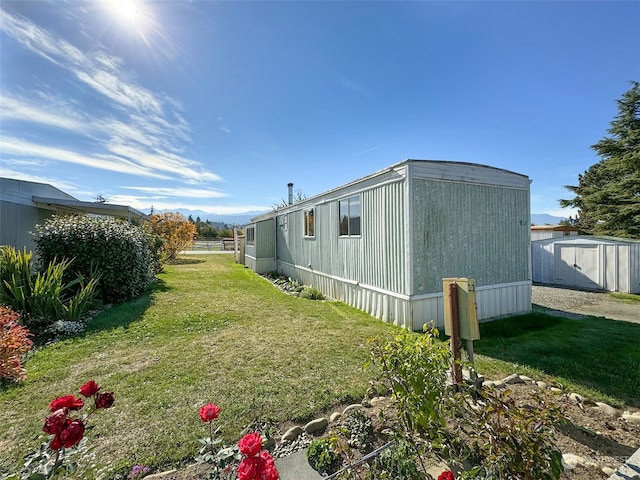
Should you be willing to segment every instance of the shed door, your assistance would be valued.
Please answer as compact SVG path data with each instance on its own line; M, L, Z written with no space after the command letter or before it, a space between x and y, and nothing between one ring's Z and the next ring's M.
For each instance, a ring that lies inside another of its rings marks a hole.
M555 255L554 276L554 283L578 288L593 289L601 289L599 282L599 250L597 245L556 245Z

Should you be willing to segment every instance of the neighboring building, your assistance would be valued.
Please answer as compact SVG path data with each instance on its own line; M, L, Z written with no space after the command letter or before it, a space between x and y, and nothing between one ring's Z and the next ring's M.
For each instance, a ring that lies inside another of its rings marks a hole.
M255 218L246 228L245 264L256 272L277 271L319 289L330 297L343 301L385 321L416 331L432 320L439 326L444 325L442 279L449 277L475 278L479 319L528 312L531 308L531 290L529 240L529 179L524 175L492 167L467 163L440 161L407 160L353 182Z
M586 236L572 236L534 241L531 245L533 282L590 290L601 290L628 293L640 293L640 242L626 239Z
M531 240L534 241L552 238L555 238L578 235L578 228L573 226L565 225L546 225L542 226L531 226Z
M25 248L32 251L36 248L31 232L35 232L35 226L44 223L46 219L54 215L79 214L91 214L109 216L126 219L134 223L139 223L149 218L145 214L127 206L105 203L81 201L50 185L41 183L5 178L0 178L0 245L10 245L21 251Z

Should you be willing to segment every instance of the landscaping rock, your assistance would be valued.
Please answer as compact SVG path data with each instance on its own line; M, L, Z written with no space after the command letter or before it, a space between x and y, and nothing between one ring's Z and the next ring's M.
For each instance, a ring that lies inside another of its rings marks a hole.
M518 374L512 374L502 379L502 382L507 385L514 384L524 383L524 382Z
M482 385L486 388L486 387L503 388L505 385L502 381L498 380L494 381L484 381Z
M364 407L360 404L353 404L348 406L343 410L342 414L343 416L345 415L351 411L361 409Z
M584 401L584 397L582 395L575 393L570 393L568 397L570 400L576 403L581 403Z
M375 397L370 400L371 405L374 406L384 403L387 400L386 397Z
M164 472L156 473L151 475L145 476L145 480L160 480L167 477L174 475L177 471L176 469L172 469Z
M520 375L521 380L522 380L526 383L534 383L534 381L533 379L529 377L524 375Z
M623 413L622 418L626 421L632 424L636 425L640 425L640 412L637 412L633 413Z
M548 388L548 384L546 382L542 381L537 381L536 383L537 387L541 389L541 390L545 390Z
M575 468L580 465L584 464L584 458L574 454L568 453L562 455L562 463L565 469L566 470L570 470Z
M557 387L550 387L550 391L555 394L561 394L563 392L562 389L561 389Z
M617 409L603 402L596 402L596 406L593 408L607 415L614 416L618 416L621 412Z
M283 441L292 441L299 437L303 432L303 429L299 426L294 426L287 430L283 435L281 439Z
M609 476L613 475L615 472L616 471L612 468L605 466L601 467L601 469L605 475Z
M322 417L311 421L304 426L304 431L310 434L322 430L326 428L328 424L328 418ZM363 407L359 404L360 408Z
M333 423L340 419L342 415L340 412L333 412L330 417L329 420L332 424Z

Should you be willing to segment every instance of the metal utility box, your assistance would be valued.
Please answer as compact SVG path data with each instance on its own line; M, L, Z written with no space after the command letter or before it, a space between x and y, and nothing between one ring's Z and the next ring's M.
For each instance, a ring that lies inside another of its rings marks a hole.
M443 278L443 291L445 300L444 305L445 327L445 335L452 336L452 326L451 322L452 316L452 307L448 299L448 294L451 284L457 284L458 311L460 338L464 340L477 340L480 338L477 311L475 280L470 278Z

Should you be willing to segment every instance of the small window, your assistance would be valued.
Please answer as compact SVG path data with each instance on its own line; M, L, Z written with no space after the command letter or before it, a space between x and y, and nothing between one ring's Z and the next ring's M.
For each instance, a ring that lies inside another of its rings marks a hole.
M315 209L313 208L304 211L304 233L305 237L315 237Z
M339 201L339 228L340 236L358 236L362 233L360 227L361 221L361 212L360 195L356 195L344 200Z
M248 227L246 230L246 244L249 245L254 245L255 243L255 227Z

